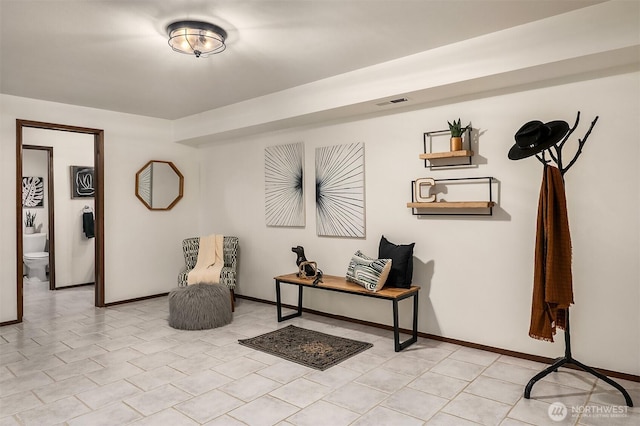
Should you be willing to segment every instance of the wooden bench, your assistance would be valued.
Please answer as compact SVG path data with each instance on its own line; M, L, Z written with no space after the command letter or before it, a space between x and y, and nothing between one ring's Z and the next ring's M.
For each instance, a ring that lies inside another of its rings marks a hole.
M419 286L412 286L409 288L404 288L386 287L376 292L372 292L359 285L348 281L343 277L327 275L323 276L322 282L315 286L313 284L313 279L303 278L298 277L295 273L275 277L278 323L302 315L302 310L303 290L305 287L351 294L393 301L393 327L394 333L395 351L399 352L417 341L418 303ZM413 296L413 322L412 337L400 343L398 317L398 302ZM280 283L298 285L298 303L296 312L285 316L282 315L281 291Z

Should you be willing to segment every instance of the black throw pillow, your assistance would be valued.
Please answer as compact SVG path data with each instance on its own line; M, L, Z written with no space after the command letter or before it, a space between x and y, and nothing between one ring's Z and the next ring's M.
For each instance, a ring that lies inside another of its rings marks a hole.
M412 282L413 266L413 251L415 243L404 245L397 245L390 242L383 235L380 241L378 258L392 259L392 264L390 272L386 282L386 286L405 288L409 288Z

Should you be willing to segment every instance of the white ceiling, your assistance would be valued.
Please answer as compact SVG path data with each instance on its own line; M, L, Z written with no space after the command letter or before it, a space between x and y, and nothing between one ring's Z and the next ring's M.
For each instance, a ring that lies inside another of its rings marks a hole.
M602 2L598 0L229 0L216 1L179 0L0 0L0 93L162 118L175 119L210 110L332 76L555 15ZM226 52L207 58L195 58L173 52L168 45L165 28L171 22L185 18L207 20L224 28L229 34Z

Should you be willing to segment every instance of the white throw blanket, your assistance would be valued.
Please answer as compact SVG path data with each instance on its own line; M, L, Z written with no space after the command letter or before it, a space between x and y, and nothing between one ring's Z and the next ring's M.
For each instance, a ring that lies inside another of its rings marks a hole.
M194 268L188 274L187 285L202 283L220 283L220 277L221 271L224 265L223 252L223 247L224 235L212 235L200 238L197 262Z

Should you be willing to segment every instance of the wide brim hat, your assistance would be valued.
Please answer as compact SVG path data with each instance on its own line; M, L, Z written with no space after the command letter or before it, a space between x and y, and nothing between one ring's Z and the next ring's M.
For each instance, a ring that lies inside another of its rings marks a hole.
M564 121L558 120L545 123L536 120L525 123L516 133L514 137L516 142L509 151L508 158L512 160L519 160L534 155L547 149L559 142L567 133L569 129L568 123Z

